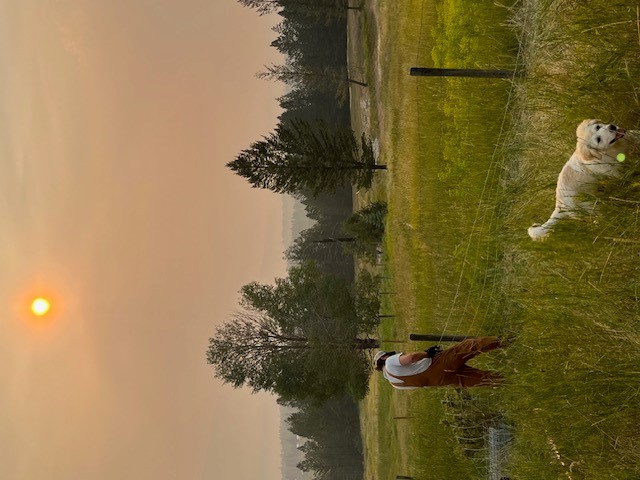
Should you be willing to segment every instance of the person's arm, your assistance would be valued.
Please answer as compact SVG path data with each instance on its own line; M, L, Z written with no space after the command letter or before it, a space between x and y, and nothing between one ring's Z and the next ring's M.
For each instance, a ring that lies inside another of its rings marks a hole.
M399 359L400 365L409 365L426 358L429 358L429 354L426 352L414 352L400 355Z

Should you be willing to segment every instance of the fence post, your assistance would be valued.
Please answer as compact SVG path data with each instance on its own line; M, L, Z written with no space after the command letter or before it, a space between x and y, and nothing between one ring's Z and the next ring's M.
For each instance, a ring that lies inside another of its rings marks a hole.
M446 77L450 76L455 77L488 78L505 78L520 77L524 75L522 73L510 70L493 70L471 69L458 69L411 67L410 72L410 76L423 76Z
M440 342L438 341L451 342L458 342L470 338L477 338L472 336L462 335L428 334L410 334L410 340L419 341L433 341Z

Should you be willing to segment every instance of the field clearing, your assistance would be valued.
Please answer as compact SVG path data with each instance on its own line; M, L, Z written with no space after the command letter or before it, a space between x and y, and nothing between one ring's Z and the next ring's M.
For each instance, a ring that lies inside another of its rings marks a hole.
M366 78L375 85L369 98L371 135L380 137L382 163L390 164L390 172L372 196L389 201L385 270L391 278L387 290L395 292L384 308L397 316L381 325L382 340L407 340L410 333L516 334L515 346L482 359L486 366L499 369L508 376L508 385L501 389L475 389L467 407L483 414L500 413L516 430L510 465L512 478L630 479L640 477L640 436L637 432L640 384L639 288L640 284L640 184L636 162L631 162L626 180L604 185L596 200L600 207L599 218L567 222L545 244L532 243L525 230L533 221L544 221L553 208L553 192L557 174L575 146L575 126L584 118L599 117L636 130L640 123L640 13L637 3L628 1L523 1L504 7L491 2L413 0L401 3L384 0L369 5L359 19L365 32L375 32L374 42L367 36ZM370 394L363 404L363 428L367 453L367 479L393 479L397 475L412 475L415 479L486 478L483 456L465 452L451 427L442 422L448 415L443 403L451 393L441 390L397 393L373 375ZM431 79L408 76L411 66L470 68L524 69L526 77L512 81L479 79ZM383 345L394 350L425 348L407 343Z

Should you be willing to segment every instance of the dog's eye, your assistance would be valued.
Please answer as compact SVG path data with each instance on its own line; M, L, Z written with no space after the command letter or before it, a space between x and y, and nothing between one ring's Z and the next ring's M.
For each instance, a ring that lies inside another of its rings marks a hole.
M595 130L597 131L602 127L600 125L596 125L596 126Z
M597 143L600 143L601 141L601 137L597 137L596 139Z

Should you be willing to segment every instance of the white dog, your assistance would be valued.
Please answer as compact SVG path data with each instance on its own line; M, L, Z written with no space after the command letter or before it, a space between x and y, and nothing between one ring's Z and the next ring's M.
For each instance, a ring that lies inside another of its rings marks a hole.
M590 119L582 122L576 129L577 141L576 150L562 168L557 181L555 209L548 220L543 224L534 224L528 230L529 236L534 240L540 241L546 239L557 222L564 218L574 218L582 213L592 214L594 209L594 202L584 198L586 195L595 193L598 181L608 177L621 177L625 157L629 149L631 136L633 141L637 142L639 131L627 131L612 124L605 124L598 120Z

